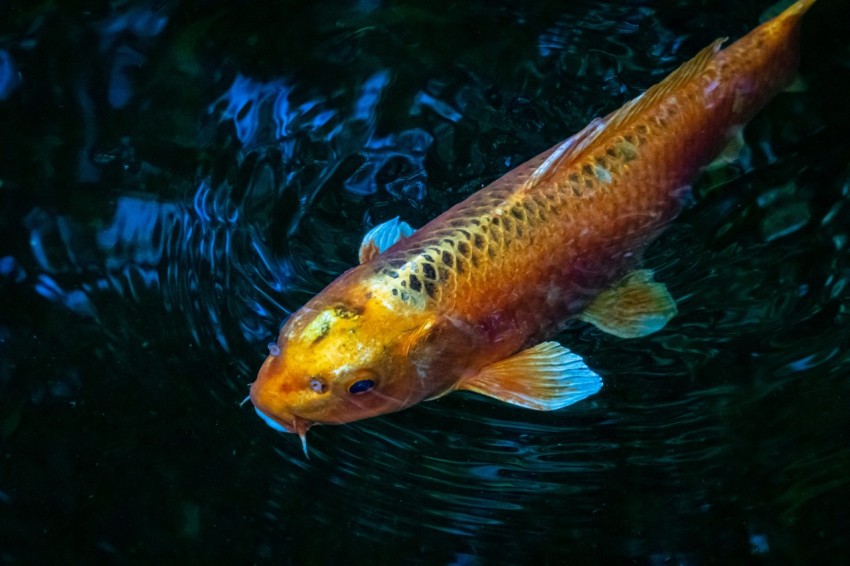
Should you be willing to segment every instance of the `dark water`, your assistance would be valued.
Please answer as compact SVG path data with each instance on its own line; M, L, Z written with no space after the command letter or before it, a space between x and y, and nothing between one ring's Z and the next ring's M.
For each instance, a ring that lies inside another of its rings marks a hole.
M842 563L850 559L850 146L848 3L821 0L806 18L803 47L804 93L782 93L745 131L748 149L737 162L702 176L691 205L651 249L646 261L678 300L680 314L661 333L625 342L578 323L558 338L604 376L605 388L591 399L556 413L534 413L459 393L405 412L352 425L314 429L308 462L294 437L276 434L240 403L284 317L354 262L361 233L396 214L418 226L466 195L645 89L718 36L739 37L758 22L766 1L465 3L175 1L3 2L0 12L0 562L174 561L299 564L367 563L484 564L630 562L639 564Z

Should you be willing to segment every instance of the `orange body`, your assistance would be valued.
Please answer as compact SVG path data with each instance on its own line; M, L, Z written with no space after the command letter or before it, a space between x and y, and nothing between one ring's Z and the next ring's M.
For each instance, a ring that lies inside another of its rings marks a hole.
M792 80L797 66L799 18L814 0L803 0L725 49L711 46L660 84L606 118L594 121L579 134L526 162L370 260L345 273L291 317L281 331L276 352L267 358L251 391L252 401L267 419L301 436L312 423L342 423L397 410L451 391L486 367L550 337L587 307L594 298L637 266L644 249L679 210L681 197L700 170L724 147L734 129L748 121L777 91ZM373 386L363 395L351 393L355 382Z

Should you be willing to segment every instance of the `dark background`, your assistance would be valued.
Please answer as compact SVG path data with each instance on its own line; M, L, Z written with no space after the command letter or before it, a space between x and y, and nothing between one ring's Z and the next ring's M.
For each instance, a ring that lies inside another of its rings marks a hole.
M556 413L533 413L462 393L379 419L311 431L311 460L304 460L296 438L271 431L241 401L284 317L355 262L359 239L369 226L397 215L418 226L496 177L640 93L718 36L741 37L770 5L758 1L606 2L232 2L3 2L0 9L0 562L203 562L488 564L614 562L657 564L846 562L850 555L850 332L850 145L848 3L820 0L807 17L803 32L803 92L781 93L745 130L748 148L735 163L707 171L694 190L694 202L651 248L646 261L677 299L680 313L661 333L625 342L578 323L558 338L604 377L606 387L591 399Z

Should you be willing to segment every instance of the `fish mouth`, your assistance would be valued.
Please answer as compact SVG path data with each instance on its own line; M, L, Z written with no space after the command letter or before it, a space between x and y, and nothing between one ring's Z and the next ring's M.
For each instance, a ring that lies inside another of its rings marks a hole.
M255 404L254 409L258 416L269 426L275 430L282 432L293 433L303 437L314 423L313 422L294 415L287 415L289 418L282 418L277 416L273 416L267 413Z
M289 413L284 416L270 414L261 408L255 397L255 389L252 387L250 398L256 413L269 427L280 432L292 433L296 434L300 437L303 451L306 457L309 459L306 436L309 429L313 426L314 422Z

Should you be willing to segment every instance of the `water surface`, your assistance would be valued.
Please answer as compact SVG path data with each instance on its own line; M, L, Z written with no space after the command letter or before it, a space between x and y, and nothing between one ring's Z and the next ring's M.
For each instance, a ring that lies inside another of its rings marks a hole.
M398 215L416 226L649 87L718 36L738 37L757 24L767 2L469 2L444 5L382 1L214 3L176 0L85 3L13 2L0 5L0 432L0 560L11 562L196 560L306 564L336 562L449 564L619 562L650 563L840 562L847 559L850 528L850 254L850 145L848 10L838 1L820 0L806 19L803 47L804 92L782 93L744 130L748 149L735 163L709 171L695 187L693 202L650 250L645 261L676 298L680 313L661 333L625 342L578 322L557 338L582 356L606 381L600 394L560 412L536 413L457 393L401 413L350 425L313 429L309 462L294 437L273 432L240 403L283 319L355 262L359 238L372 225Z

